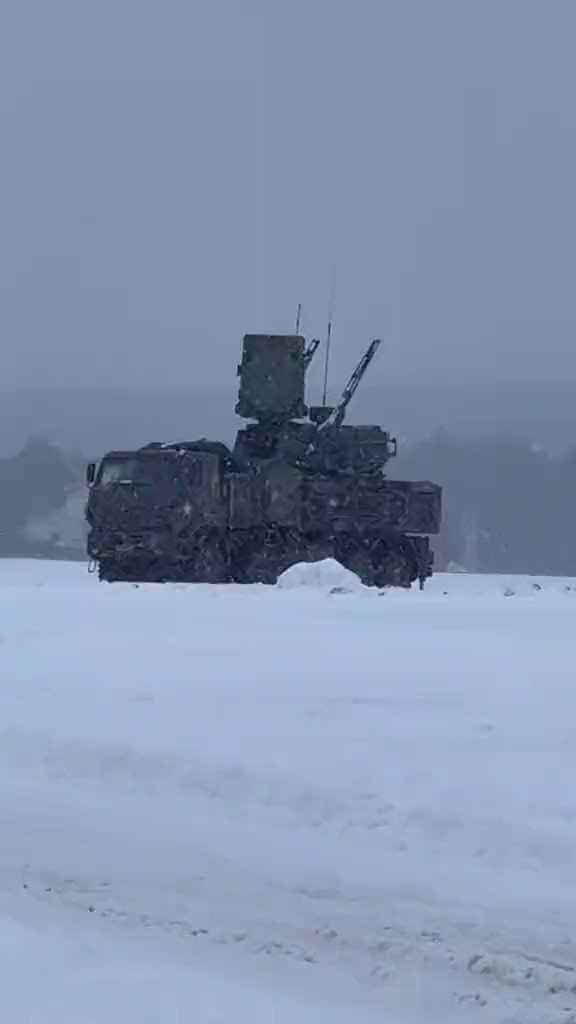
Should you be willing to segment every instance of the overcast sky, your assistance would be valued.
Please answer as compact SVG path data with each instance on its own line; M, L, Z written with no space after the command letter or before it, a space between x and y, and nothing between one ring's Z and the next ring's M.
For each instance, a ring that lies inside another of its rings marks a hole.
M0 319L3 388L170 387L213 388L233 381L243 332L291 330L297 303L303 301L305 333L324 332L332 264L337 268L333 372L338 388L373 335L386 341L371 380L474 382L576 380L576 143L574 121L576 86L576 4L571 0L189 0L4 0L0 9L0 116L1 120Z

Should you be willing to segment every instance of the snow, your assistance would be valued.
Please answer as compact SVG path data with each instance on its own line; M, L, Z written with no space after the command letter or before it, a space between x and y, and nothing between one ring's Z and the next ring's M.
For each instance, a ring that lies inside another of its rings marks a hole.
M0 564L0 1019L19 1024L314 1024L327 1021L390 1024L576 1024L576 709L573 626L576 609L576 580L439 574L422 593L353 587L334 566L294 571L299 585L286 587L101 585L81 565L3 560Z
M333 559L329 558L317 562L305 563L298 563L288 568L278 579L276 586L281 589L293 589L299 587L311 587L340 592L350 592L361 589L363 585L358 576Z

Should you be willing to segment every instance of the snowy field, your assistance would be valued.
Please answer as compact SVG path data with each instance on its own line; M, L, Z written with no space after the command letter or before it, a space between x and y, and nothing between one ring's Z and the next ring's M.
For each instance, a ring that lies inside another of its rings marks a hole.
M284 588L103 585L78 565L0 560L0 1021L15 1024L422 1024L576 1024L576 580L437 576L423 593L338 590L338 580Z

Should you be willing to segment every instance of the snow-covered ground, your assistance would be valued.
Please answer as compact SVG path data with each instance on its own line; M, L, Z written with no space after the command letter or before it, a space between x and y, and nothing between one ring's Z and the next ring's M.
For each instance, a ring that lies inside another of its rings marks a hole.
M437 576L423 593L357 591L336 578L281 588L102 585L80 565L2 561L0 565L0 1020L10 1024L378 1024L574 1024L576 1020L576 580Z

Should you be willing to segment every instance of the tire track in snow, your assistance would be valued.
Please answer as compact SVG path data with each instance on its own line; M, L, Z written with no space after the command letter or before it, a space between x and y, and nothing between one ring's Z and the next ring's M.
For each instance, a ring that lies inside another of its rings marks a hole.
M567 951L574 957L571 962L551 952L538 954L499 944L473 923L461 929L439 914L433 921L434 927L408 927L393 919L370 934L362 931L364 908L357 906L354 914L338 894L310 895L297 890L282 892L248 892L236 907L228 902L225 912L216 913L218 880L214 878L201 898L193 899L165 891L158 894L160 904L174 903L174 913L159 913L147 891L121 892L110 883L62 877L52 872L25 872L25 882L16 870L1 873L10 891L19 887L27 897L78 913L90 914L116 928L146 929L208 946L225 946L251 956L287 958L348 972L362 982L379 985L408 984L410 976L436 983L442 974L456 1004L470 1004L490 1012L505 1006L507 1011L521 1010L520 1024L543 1024L570 1024L568 1014L576 1010L576 946ZM268 916L264 917L254 911L265 904ZM414 907L406 906L406 918L414 917ZM250 904L254 909L251 919L245 910ZM402 906L394 907L395 914L402 916ZM275 909L279 912L276 921L269 915ZM551 1016L543 1017L544 1007Z

